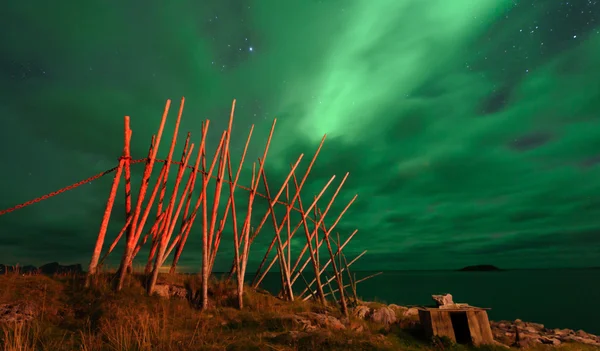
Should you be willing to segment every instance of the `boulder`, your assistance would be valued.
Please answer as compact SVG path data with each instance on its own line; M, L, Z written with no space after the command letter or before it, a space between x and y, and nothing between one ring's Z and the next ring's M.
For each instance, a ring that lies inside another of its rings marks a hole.
M187 299L189 294L187 290L183 287L166 284L156 284L154 288L154 293L164 298L169 298L174 297L178 298Z
M384 324L384 325L388 326L396 322L396 314L394 310L388 307L379 307L381 308L374 309L370 315L370 320L376 323Z
M363 305L358 305L360 306L356 306L353 311L354 316L355 316L361 319L366 319L370 313L371 311L370 307Z
M419 312L418 308L412 307L413 308L408 308L403 314L404 317L408 317L417 316L419 314L418 310Z
M453 298L451 294L445 294L443 295L432 295L432 299L436 302L438 308L439 307L450 305L454 305Z
M600 337L581 331L575 331L568 329L546 329L543 324L527 322L518 319L513 322L506 321L496 322L490 322L494 338L505 345L512 345L522 347L529 347L538 344L542 344L558 346L566 342L573 342L596 346L600 346Z
M335 330L345 330L346 328L344 324L338 319L332 316L328 315L311 312L304 312L298 314L298 316L306 318L311 321L314 321L319 327L324 328Z

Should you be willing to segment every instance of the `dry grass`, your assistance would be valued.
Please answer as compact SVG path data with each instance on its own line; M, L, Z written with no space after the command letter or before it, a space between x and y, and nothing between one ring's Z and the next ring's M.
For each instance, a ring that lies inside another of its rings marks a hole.
M245 297L245 308L242 312L234 308L236 302L234 284L226 281L211 281L209 294L214 308L204 312L198 310L194 301L146 296L140 276L129 278L122 292L115 294L111 288L111 275L98 276L91 289L83 289L83 277L71 275L49 277L38 275L24 276L16 274L0 275L0 304L17 304L29 306L34 313L32 321L0 324L0 351L50 350L54 351L73 350L87 351L156 350L167 351L178 350L435 350L441 347L419 339L396 324L392 329L353 319L348 323L351 327L341 332L322 328L312 332L303 332L292 317L299 312L316 312L341 317L337 309L300 301L291 303L280 300L268 294L248 288ZM197 291L201 284L197 276L165 275L159 279ZM576 345L564 347L564 351L593 350ZM469 350L457 344L442 349ZM351 331L359 326L363 332Z

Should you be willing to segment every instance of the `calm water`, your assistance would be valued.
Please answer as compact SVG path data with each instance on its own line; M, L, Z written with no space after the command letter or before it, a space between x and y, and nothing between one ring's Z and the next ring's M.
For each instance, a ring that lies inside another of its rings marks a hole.
M394 271L388 272L359 284L357 290L362 299L368 301L375 300L402 305L432 305L431 294L452 293L455 302L463 302L476 306L492 308L488 312L492 320L513 320L518 318L527 321L542 323L549 328L558 328L581 329L594 334L600 334L600 270L522 270L495 272L407 271ZM273 291L279 288L279 273L269 273L262 285L265 289ZM356 272L357 278L371 274L373 272ZM295 285L304 285L299 280Z

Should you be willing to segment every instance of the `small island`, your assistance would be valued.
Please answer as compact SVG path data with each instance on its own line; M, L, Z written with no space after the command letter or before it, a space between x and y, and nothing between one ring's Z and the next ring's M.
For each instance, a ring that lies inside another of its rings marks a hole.
M470 271L468 272L477 271L502 271L502 269L492 265L474 265L470 266L467 266L460 269L457 271Z

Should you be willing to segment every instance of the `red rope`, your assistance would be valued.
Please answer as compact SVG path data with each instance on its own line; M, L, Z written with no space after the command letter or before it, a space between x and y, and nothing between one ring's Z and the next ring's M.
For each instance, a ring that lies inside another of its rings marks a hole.
M116 170L119 167L117 166L110 169L78 182L63 188L28 201L0 211L0 216L42 201L63 193L95 180ZM131 164L135 164L145 162L149 159L146 158L129 161ZM171 161L171 165L172 164L180 165L182 163L178 161ZM242 186L238 185L238 187L246 190L250 190L249 188ZM165 160L156 159L156 162L165 163ZM186 168L191 169L195 167L188 165ZM200 169L198 172L202 172ZM122 159L123 157L119 158Z
M88 183L114 171L118 168L118 166L113 168L73 184L63 188L39 197L17 205L10 208L4 210L0 210L0 216L14 211L22 208L42 201L60 194L73 189L82 185Z

